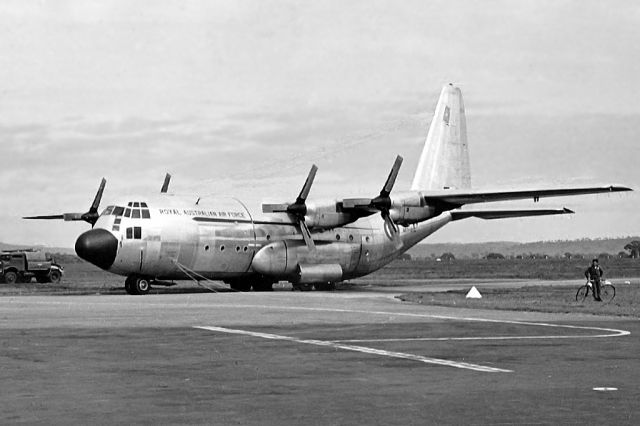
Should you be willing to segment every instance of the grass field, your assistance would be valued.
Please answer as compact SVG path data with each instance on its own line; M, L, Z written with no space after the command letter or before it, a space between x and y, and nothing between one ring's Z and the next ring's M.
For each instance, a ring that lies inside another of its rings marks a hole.
M588 260L537 259L533 260L478 260L469 259L444 262L414 260L394 262L373 274L339 287L346 291L357 290L359 286L392 287L418 283L420 290L399 296L402 300L415 303L472 308L570 313L574 312L635 317L640 317L640 263L633 259L612 259L601 262L607 277L616 283L616 298L609 304L597 303L588 298L583 304L575 301L576 286L575 281L581 279ZM124 294L124 278L104 271L83 261L64 263L65 274L60 284L23 283L12 285L0 284L0 296L39 294L66 295L77 294ZM483 282L482 299L465 299L466 290L439 292L428 289L438 284L456 280L472 283ZM176 287L152 289L153 293L183 293L208 291L205 287L191 281L179 281ZM491 288L490 282L500 283L505 280L524 280L521 288ZM535 285L537 280L553 281L553 285ZM222 284L213 288L227 289L227 285ZM280 288L291 288L282 284ZM630 280L630 286L623 283Z
M466 290L439 292L414 292L401 295L399 299L404 301L422 304L468 308L546 312L555 313L582 313L598 315L607 315L631 317L640 317L640 285L616 285L616 296L610 303L595 302L590 295L584 302L576 302L575 296L578 286L560 284L549 286L540 286L532 285L519 288L500 289L494 288L482 289L482 299L466 299Z

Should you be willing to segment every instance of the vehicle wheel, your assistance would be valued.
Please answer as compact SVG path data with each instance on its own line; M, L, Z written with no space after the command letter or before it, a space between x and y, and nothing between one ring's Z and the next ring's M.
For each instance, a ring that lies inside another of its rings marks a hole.
M601 286L601 298L603 302L610 302L615 296L615 287L612 285L608 284Z
M133 290L134 290L135 294L142 295L146 294L150 291L151 287L150 282L148 279L144 278L137 278L135 282Z
M61 280L62 275L61 275L60 271L55 270L51 270L49 274L49 282L56 284L60 282Z
M586 285L582 285L578 290L576 294L576 301L579 302L583 302L588 295L589 293L589 287Z
M135 287L136 276L132 275L132 276L127 277L125 281L125 289L126 293L132 295L136 294L135 291L134 287Z
M16 273L12 271L11 271L4 273L4 279L7 284L15 284L17 281L18 277Z

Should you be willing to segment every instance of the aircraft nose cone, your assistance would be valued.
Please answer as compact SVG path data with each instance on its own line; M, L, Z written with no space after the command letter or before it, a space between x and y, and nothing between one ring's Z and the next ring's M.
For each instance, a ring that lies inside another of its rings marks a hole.
M118 246L118 241L115 236L105 229L92 229L80 235L77 240L75 246L75 251L79 257L105 270L109 269L115 260Z

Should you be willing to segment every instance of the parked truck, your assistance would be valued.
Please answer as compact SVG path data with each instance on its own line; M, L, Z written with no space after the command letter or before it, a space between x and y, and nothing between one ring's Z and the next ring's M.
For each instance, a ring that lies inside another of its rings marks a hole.
M24 250L18 250L4 251L0 253L0 280L8 284L13 284L17 282L30 282L34 278L40 283L60 283L63 273L63 267L55 262L55 259L48 253L39 250L29 249Z

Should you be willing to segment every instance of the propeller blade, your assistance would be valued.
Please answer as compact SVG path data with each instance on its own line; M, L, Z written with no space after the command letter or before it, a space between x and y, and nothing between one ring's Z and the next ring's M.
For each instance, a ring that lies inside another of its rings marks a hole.
M265 203L263 204L262 205L262 209L263 213L280 213L287 212L287 210L289 206L289 204L278 203L274 204Z
M294 204L304 204L307 198L314 180L316 173L318 169L314 163L311 168L307 178L299 195Z
M399 229L390 217L388 211L381 213L385 223L385 226L391 235L390 237L394 243L396 248L399 249L403 247L403 243L400 237Z
M404 158L399 155L396 158L396 159L388 177L383 188L380 193L380 197L388 197L394 185L401 166Z
M160 192L163 193L167 193L171 178L172 177L171 174L167 173L166 173L164 181Z
M22 219L32 219L41 220L60 219L64 219L64 215L62 214L58 215L46 215L36 216L22 217Z
M87 222L94 226L99 217L98 209L106 183L106 179L102 178L101 182L95 197L88 212L82 213L73 212L54 215L47 215L23 217L23 219L61 219L65 221L77 221L82 220Z
M88 213L92 213L97 212L103 193L106 183L106 179L102 178L100 185L93 202L90 208Z
M301 232L302 235L306 245L308 247L309 251L315 251L315 244L313 240L310 232L304 220L299 220L299 224Z

